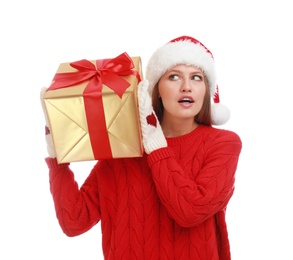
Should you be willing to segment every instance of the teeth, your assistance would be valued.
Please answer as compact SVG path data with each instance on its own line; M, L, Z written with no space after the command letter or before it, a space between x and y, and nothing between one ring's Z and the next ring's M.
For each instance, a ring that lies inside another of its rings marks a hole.
M187 98L183 98L183 99L178 102L187 102L191 103L193 101Z

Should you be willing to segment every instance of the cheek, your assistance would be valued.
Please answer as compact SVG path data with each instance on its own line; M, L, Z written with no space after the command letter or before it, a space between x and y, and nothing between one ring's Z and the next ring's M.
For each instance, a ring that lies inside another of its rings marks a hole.
M164 107L166 110L169 107L170 108L176 104L174 101L175 99L175 97L172 91L171 90L169 91L165 89L163 89L165 90L160 92L160 97Z
M167 91L161 91L160 90L159 95L162 100L168 100L169 99L169 95Z
M169 89L163 85L164 86L160 86L159 84L158 91L159 97L161 97L163 101L164 100L169 99L169 98L172 94L172 93L171 89Z
M164 109L169 110L174 104L174 94L172 90L167 88L159 88L159 95L161 99Z
M199 99L202 101L203 101L206 93L206 87L204 86L200 87L202 88L197 89L197 91L196 95L198 98Z

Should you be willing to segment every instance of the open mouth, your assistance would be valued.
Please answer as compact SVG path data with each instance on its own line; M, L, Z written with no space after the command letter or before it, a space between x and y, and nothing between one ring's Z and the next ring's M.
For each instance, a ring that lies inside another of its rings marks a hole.
M179 99L179 103L194 103L194 101L192 99L188 98L184 98L180 100Z

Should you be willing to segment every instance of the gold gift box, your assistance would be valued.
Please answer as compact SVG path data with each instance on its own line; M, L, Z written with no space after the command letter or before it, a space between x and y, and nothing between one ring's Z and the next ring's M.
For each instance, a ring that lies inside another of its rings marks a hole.
M137 95L137 87L142 73L140 57L129 57L134 65L133 71L138 75L118 75L129 85L120 97L110 86L106 86L101 79L100 90L94 85L95 91L86 94L90 96L99 93L101 101L97 102L102 104L103 117L87 116L94 110L93 107L86 112L85 103L85 91L89 84L89 80L83 81L71 86L67 86L55 89L48 88L44 96L44 100L51 133L58 163L116 158L141 157L143 153L142 139L141 135L139 117ZM72 67L71 63L61 63L55 76L59 74L78 71ZM104 127L105 131L90 131L89 126L89 119L93 127ZM100 141L94 147L92 140L100 137ZM103 60L90 60L89 62L95 65L97 61L105 61ZM53 80L51 86L57 81ZM103 140L108 138L108 142Z

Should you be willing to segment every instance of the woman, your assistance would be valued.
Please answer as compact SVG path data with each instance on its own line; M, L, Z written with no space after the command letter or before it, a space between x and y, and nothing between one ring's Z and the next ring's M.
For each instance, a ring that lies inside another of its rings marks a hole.
M102 235L102 245L105 259L175 259L224 260L231 259L229 242L225 218L225 211L234 190L235 173L242 145L239 136L233 132L212 127L212 125L225 123L229 117L228 111L218 100L214 61L210 51L201 43L195 39L187 36L183 36L173 40L160 48L153 54L146 68L146 79L139 84L138 95L140 117L145 155L141 158L130 158L103 160L98 161L82 186L78 187L68 163L57 164L49 134L47 140L50 158L46 158L50 173L50 188L54 200L57 217L64 233L69 236L76 236L85 232L101 221ZM211 105L211 96L215 103Z

